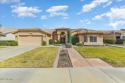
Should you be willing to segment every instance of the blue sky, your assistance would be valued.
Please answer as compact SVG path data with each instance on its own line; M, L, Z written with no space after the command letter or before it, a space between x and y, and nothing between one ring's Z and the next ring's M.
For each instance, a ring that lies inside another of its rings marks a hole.
M46 29L56 28L60 27L75 28L83 28L99 30L113 30L118 29L125 28L125 0L0 0L0 24L5 27L10 28L29 28L36 27Z

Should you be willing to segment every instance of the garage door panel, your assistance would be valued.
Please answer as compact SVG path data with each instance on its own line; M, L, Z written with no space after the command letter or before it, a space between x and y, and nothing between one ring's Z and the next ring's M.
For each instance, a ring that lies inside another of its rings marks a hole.
M41 45L42 40L42 36L20 36L19 41L21 42L18 44L23 45Z

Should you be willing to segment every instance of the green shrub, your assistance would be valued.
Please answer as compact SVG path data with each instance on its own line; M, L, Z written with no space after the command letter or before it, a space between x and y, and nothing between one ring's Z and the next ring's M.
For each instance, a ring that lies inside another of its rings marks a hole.
M77 46L84 46L84 44L82 43L76 43Z
M67 43L65 44L66 48L71 48L72 46L72 44L71 43Z
M116 40L114 39L103 39L103 42L109 44L115 44Z
M46 46L47 45L46 41L42 41L42 46Z
M51 45L55 44L55 40L54 39L50 39L49 42L50 46Z
M18 46L18 42L14 40L1 40L0 42L0 46Z
M76 45L77 42L79 42L79 38L76 36L72 36L72 40L71 40L73 45Z
M115 43L118 44L124 44L125 40L125 39L117 39Z

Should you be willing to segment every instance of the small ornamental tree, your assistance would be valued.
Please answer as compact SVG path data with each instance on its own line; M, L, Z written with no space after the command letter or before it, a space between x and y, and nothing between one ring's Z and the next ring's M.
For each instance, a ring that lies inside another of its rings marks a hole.
M76 36L72 36L72 40L71 40L73 45L77 45L75 44L79 42L79 38Z

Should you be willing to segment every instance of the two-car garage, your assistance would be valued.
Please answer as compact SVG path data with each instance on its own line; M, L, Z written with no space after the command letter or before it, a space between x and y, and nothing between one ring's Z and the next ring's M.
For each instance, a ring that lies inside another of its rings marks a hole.
M52 37L50 36L52 35L48 33L39 29L20 29L15 32L14 33L16 37L16 39L18 42L19 47L21 45L37 45L41 46L42 45L42 41L46 41L47 44L48 42L48 38Z
M19 40L19 45L41 45L42 43L42 36L32 36L28 35L26 36L20 36L18 42Z

